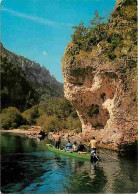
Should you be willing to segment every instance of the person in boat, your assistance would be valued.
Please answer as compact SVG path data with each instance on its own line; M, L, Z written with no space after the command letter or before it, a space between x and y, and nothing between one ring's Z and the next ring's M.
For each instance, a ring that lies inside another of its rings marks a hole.
M94 136L90 142L91 150L92 151L93 150L96 154L97 146L97 140L96 142L95 138Z
M73 153L74 152L78 152L78 146L76 140L72 146Z
M96 142L95 138L94 136L90 142L91 150L91 163L94 162L98 161L99 159L96 154L97 148L97 140Z
M59 131L55 136L54 134L55 144L55 148L59 149L59 147L61 140L61 136L59 135Z
M68 143L66 144L65 151L72 151L72 144L68 138Z
M81 141L78 147L78 152L84 152L86 150L84 145Z

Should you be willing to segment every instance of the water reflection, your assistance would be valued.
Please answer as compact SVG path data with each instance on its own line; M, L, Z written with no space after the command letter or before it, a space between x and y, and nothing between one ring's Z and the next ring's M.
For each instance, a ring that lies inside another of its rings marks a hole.
M1 144L2 150L2 167L1 171L2 175L2 192L7 193L12 193L16 192L29 193L33 192L34 193L85 193L123 193L127 192L132 193L132 192L136 193L137 189L136 182L137 184L136 169L136 161L129 161L126 159L119 159L116 161L105 155L100 154L101 161L97 163L90 164L90 162L76 158L69 157L62 155L57 154L50 152L46 149L46 143L50 143L48 139L44 139L40 141L37 139L28 139L30 138L14 135L2 134L2 140Z
M94 166L94 164L90 164L89 162L84 162L84 161L80 164L84 164L80 166L79 167L75 166L75 171L71 173L71 175L69 183L66 188L67 192L70 193L100 193L104 187L106 183L107 182L106 177L102 168Z
M119 176L117 176L116 180L114 182L113 189L114 187L114 192L122 193L126 193L126 189L127 189L127 193L136 193L138 190L137 177L138 179L137 174L137 166L136 161L128 160L122 159L120 162L120 169Z

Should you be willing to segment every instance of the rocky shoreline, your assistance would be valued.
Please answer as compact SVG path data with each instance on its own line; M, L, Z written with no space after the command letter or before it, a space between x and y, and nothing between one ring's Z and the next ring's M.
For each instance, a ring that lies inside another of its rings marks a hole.
M30 138L39 138L46 137L51 140L54 140L54 134L55 134L54 132L50 132L48 133L44 132L41 126L29 126L29 128L27 129L19 129L5 130L1 130L2 133L8 133L19 134L24 135ZM67 130L63 130L58 133L61 135L62 139L63 143L64 142L68 141L69 138L72 143L75 141L78 143L84 139L82 139L82 135L83 134L79 133L78 134L73 131Z
M42 129L41 126L29 126L29 128L27 129L19 129L5 130L1 130L2 134L4 131L4 133L8 133L21 134L26 136L30 138L40 138L44 136L46 137L47 136L47 132L46 134Z
M49 139L54 141L54 137L55 133L53 132L51 132L47 133L43 131L41 126L29 126L29 128L27 129L19 129L5 130L1 130L2 133L10 133L24 135L30 138L41 138L39 139L47 137ZM67 130L63 130L58 133L61 135L62 142L63 144L67 142L69 138L69 141L70 139L71 143L74 143L75 140L79 145L80 140L81 141L86 145L88 145L89 141L90 140L85 140L83 137L82 133L77 133L73 131ZM110 149L112 148L103 145L102 147L99 143L98 147L109 149Z
M5 130L1 130L2 133L10 133L24 135L30 138L37 138L41 139L47 138L53 141L54 141L54 137L55 133L54 132L50 132L48 133L44 132L41 126L29 126L29 128L27 129L19 129ZM73 144L75 140L76 141L78 145L79 144L81 140L85 145L88 145L90 141L90 139L85 139L82 133L77 133L73 131L69 130L61 130L63 131L59 131L59 133L61 136L62 143L65 144L68 140L69 139ZM98 147L101 148L109 150L119 151L119 149L114 149L108 145L104 144L101 143L103 142L98 142Z

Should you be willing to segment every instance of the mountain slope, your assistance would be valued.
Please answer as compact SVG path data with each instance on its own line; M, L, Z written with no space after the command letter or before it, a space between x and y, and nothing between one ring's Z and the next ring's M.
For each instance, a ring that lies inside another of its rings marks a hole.
M58 96L63 96L63 84L57 81L54 77L50 75L49 71L44 67L41 67L40 64L30 60L22 56L19 56L11 52L4 48L2 44L1 45L1 53L7 57L7 60L13 64L17 64L21 69L25 73L27 81L29 81L29 82L36 91L41 95L46 94L50 96L55 96L60 97Z
M23 111L38 103L39 103L39 101L44 99L48 97L48 96L52 97L59 97L63 96L63 84L59 82L53 77L51 76L49 72L45 67L41 67L40 64L34 62L28 59L21 56L19 56L11 52L4 48L2 44L0 45L1 49L1 101L1 105L2 109L10 106L14 106L20 110L21 111Z
M39 101L40 96L39 96L38 92L35 91L27 80L25 74L17 64L12 64L10 61L9 63L6 56L2 54L1 57L1 70L0 68L1 76L1 109L6 108L10 106L18 108L21 111L25 110L38 103Z

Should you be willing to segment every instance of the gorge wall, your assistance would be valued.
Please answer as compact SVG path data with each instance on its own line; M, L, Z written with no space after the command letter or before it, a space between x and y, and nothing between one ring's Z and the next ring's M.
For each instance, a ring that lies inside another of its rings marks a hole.
M127 144L136 141L137 117L137 112L136 95L137 91L136 82L136 29L136 1L131 1L127 0L122 2L122 4L117 4L121 2L117 0L116 8L112 15L112 19L105 26L106 36L95 45L92 45L90 50L86 51L80 48L77 44L72 41L66 48L62 61L62 68L64 79L64 92L66 97L76 109L82 124L82 132L83 138L88 140L95 136L99 142L100 146L116 150L118 149L118 145Z
M59 82L51 75L50 74L49 70L48 70L43 66L42 66L38 63L30 60L22 56L17 55L14 53L8 50L3 47L2 43L0 43L0 48L2 57L6 57L8 61L19 66L26 76L26 78L35 90L36 90L41 94L45 94L45 93L51 96L55 96L60 97L58 96L63 96L63 84Z

